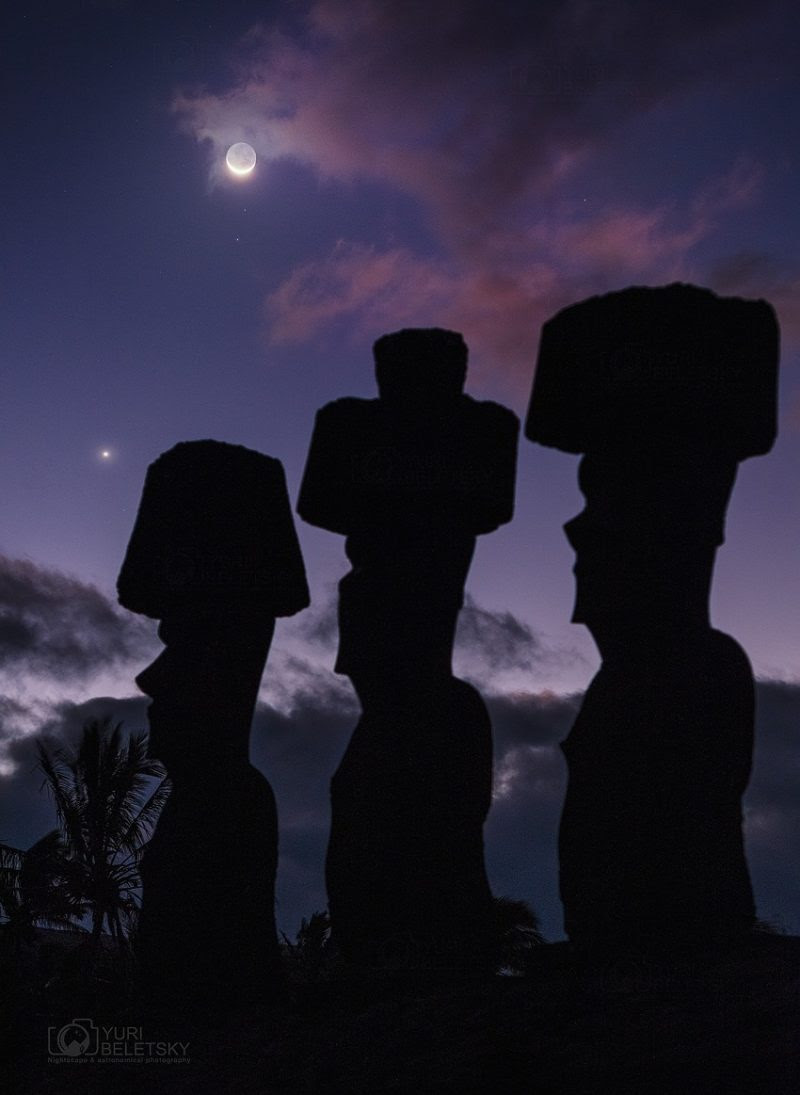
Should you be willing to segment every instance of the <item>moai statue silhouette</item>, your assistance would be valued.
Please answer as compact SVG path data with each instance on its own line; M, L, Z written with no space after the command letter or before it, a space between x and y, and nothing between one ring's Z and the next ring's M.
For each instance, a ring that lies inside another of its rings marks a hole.
M774 312L767 302L724 298L692 285L675 284L659 288L631 288L566 307L544 325L526 429L530 440L582 455L579 478L586 509L564 527L575 553L576 600L573 620L589 627L603 660L564 746L569 777L559 836L561 894L569 939L587 947L687 945L742 938L754 925L754 903L743 846L741 799L749 778L753 743L754 683L747 657L733 639L711 628L708 603L716 549L723 542L725 514L739 460L769 451L775 437L778 330Z
M318 411L297 510L307 522L347 536L346 552L353 568L340 582L338 671L351 677L363 712L331 787L332 822L326 873L332 928L338 944L351 960L368 964L484 964L491 932L491 898L483 858L483 825L491 800L492 764L491 726L482 699L471 686L453 677L451 665L455 628L477 535L492 531L512 517L518 429L518 418L496 403L475 401L463 393L468 349L458 333L435 328L403 330L380 338L374 347L379 399L339 399Z
M119 602L128 609L160 620L159 634L166 648L137 678L138 687L149 697L150 753L165 764L173 787L143 861L143 905L136 946L148 995L168 1006L201 1010L234 1004L245 1008L274 1000L280 976L274 915L274 891L278 840L275 800L268 782L249 762L249 738L256 699L277 616L293 615L310 602L281 462L244 447L213 441L182 442L161 456L149 467L139 510L118 581Z

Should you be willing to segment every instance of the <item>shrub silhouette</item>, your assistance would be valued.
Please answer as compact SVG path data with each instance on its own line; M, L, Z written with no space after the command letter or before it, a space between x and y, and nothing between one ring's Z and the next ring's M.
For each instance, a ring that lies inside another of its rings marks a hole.
M497 973L524 974L528 969L532 951L546 942L540 930L539 920L534 911L525 901L501 896L494 896L493 904L495 948L494 962Z
M85 905L69 884L71 869L65 842L60 830L52 830L25 851L2 844L0 848L0 935L4 948L18 957L24 945L35 943L38 927L61 928L74 927L85 911Z

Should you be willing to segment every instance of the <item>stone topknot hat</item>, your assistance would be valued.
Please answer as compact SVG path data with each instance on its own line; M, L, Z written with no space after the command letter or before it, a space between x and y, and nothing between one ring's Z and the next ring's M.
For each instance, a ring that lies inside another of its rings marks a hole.
M408 328L384 335L375 342L373 348L379 392L382 399L406 398L417 394L423 398L435 395L456 397L462 393L466 377L468 350L461 333L440 328Z

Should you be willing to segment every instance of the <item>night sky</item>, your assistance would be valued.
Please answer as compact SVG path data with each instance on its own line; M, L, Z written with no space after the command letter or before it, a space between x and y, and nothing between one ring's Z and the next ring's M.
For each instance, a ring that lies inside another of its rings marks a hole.
M773 453L741 466L716 571L712 621L744 644L760 680L757 764L747 804L748 847L761 914L799 930L800 656L797 471L800 452L800 272L798 194L800 42L794 5L787 3L521 3L328 0L316 3L32 1L4 15L2 203L2 524L0 528L0 841L25 848L55 824L33 768L34 734L71 735L89 715L109 713L138 729L147 723L132 679L159 648L154 625L115 608L114 588L148 463L179 440L208 437L244 444L282 459L295 498L316 409L334 397L375 395L370 346L379 334L405 326L446 326L462 331L471 349L467 391L525 412L541 323L560 307L596 292L686 279L727 294L765 297L775 305L783 329L780 434ZM558 748L599 659L585 629L571 624L573 558L560 526L581 509L575 458L522 442L515 522L479 542L461 623L456 668L481 688L494 715L497 799L487 828L489 870L496 892L530 900L551 939L559 936L555 835L565 775ZM348 681L335 675L335 584L347 568L342 539L297 522L314 604L307 612L278 626L253 734L253 758L275 787L282 821L278 922L288 931L325 902L322 873L327 821L327 785L358 714ZM223 165L228 145L244 139L259 159L253 174L235 179Z

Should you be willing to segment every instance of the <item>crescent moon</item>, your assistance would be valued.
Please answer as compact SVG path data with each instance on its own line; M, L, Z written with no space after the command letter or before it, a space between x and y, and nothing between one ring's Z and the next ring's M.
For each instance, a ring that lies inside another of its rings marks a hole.
M226 156L226 163L229 169L233 174L241 176L251 173L255 166L257 158L256 153L252 146L244 142L237 142L228 149Z

